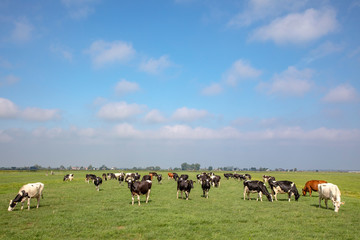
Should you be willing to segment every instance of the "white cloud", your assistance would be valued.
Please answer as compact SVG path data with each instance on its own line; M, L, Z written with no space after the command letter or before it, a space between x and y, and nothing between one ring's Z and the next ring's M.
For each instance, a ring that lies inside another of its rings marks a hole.
M14 24L15 26L11 34L11 39L17 42L25 42L30 40L32 36L32 31L33 33L34 27L25 19L20 19L22 20L15 21Z
M244 79L255 78L261 75L261 71L254 68L247 62L246 61L239 59L241 60L238 60L234 63L233 64L229 70L227 70L223 76L223 80L228 84L232 86L236 86L238 82Z
M50 47L50 51L54 53L59 55L67 60L67 61L72 62L73 58L73 55L70 50L69 50L65 47L57 45L51 45Z
M19 112L18 107L13 102L9 100L4 98L0 98L0 118L15 118Z
M146 115L144 119L145 122L150 123L162 123L166 121L166 118L161 114L159 110L155 109L153 110L152 110L148 113Z
M340 85L329 91L322 100L325 102L334 103L354 102L354 101L358 100L358 94L355 88L350 85L346 84L342 84L344 85Z
M55 109L49 109L31 108L27 108L21 113L21 117L27 120L36 121L46 121L55 120L60 118L59 110Z
M277 16L287 11L294 11L299 9L305 5L307 1L280 0L275 1L269 0L250 0L245 8L245 10L234 17L228 22L228 26L232 26L239 27L248 26L252 24L257 21L266 19Z
M116 63L123 63L128 61L133 58L136 52L131 43L128 43L120 41L106 42L102 40L99 40L92 43L89 49L84 52L90 54L94 67L101 67L107 64Z
M14 139L4 131L0 129L0 143L5 143L10 142Z
M210 114L205 110L190 109L186 107L182 107L182 108L177 109L172 116L173 119L179 121L189 122L207 118Z
M0 118L17 118L26 120L37 121L46 121L55 120L60 118L60 115L59 110L53 109L30 108L27 108L24 110L19 109L18 106L8 99L0 98Z
M142 135L141 131L136 130L133 126L127 123L122 123L124 124L119 124L114 127L114 132L116 137L127 138L138 138L142 136Z
M167 55L163 55L158 59L154 59L152 58L148 60L142 62L139 67L140 70L151 74L158 74L165 70L167 68L171 66L172 64Z
M140 89L138 84L135 82L131 82L127 81L124 79L123 79L117 83L115 89L115 90L118 95L123 95L129 93L138 91Z
M0 87L6 85L10 85L15 83L19 81L20 79L20 78L11 74L8 75L0 78Z
M221 85L217 83L212 83L211 85L204 88L201 92L203 95L211 96L213 95L217 95L223 92L223 89Z
M308 9L302 13L293 13L286 16L282 18L278 18L272 21L269 25L261 27L255 30L252 35L251 39L256 40L264 41L271 40L278 44L291 43L299 44L308 42L322 37L330 33L335 31L338 25L336 18L336 12L332 9L328 8L322 10Z
M305 59L307 63L309 63L318 59L329 55L337 52L341 52L343 50L343 46L339 44L335 44L331 42L327 41L319 46L315 49L310 52L309 56Z
M311 69L298 70L294 67L290 66L288 69L281 73L275 75L270 83L260 83L257 88L260 90L265 90L269 94L278 94L286 96L302 96L311 89L313 84L311 80L313 73Z
M61 2L66 6L69 12L69 16L74 19L84 19L95 12L95 8L92 5L98 1L94 0L62 0Z
M129 104L125 102L111 102L113 103L108 103L101 107L98 113L98 117L109 120L123 120L131 118L135 116L136 115L143 113L145 106L136 104Z

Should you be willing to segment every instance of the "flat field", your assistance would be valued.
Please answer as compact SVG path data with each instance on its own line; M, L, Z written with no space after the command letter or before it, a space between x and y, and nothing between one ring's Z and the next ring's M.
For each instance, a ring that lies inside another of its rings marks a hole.
M46 175L46 171L27 172L15 171L1 171L0 196L0 239L134 239L360 239L360 174L352 173L318 172L297 172L293 173L275 172L266 172L267 175L275 176L277 180L289 180L295 182L300 193L306 181L314 179L324 180L338 185L342 193L342 199L345 203L336 214L330 201L328 210L323 203L321 208L318 207L318 193L314 193L312 197L300 197L299 201L287 202L287 195L281 194L278 202L268 202L264 196L262 202L256 202L256 194L251 194L252 200L243 200L243 183L232 179L226 180L221 172L215 172L222 177L220 188L211 188L208 199L203 198L201 186L196 183L190 194L190 200L176 199L176 181L167 179L167 172L162 172L164 179L162 184L153 181L149 204L145 204L145 197L141 196L141 206L131 204L131 195L126 183L121 185L116 180L104 181L98 193L95 186L84 182L86 172L100 176L104 172L66 171L56 171L54 175ZM36 199L31 201L31 209L21 211L19 204L12 213L7 211L10 200L14 198L22 185L33 182L41 182L45 183L44 198L40 202L40 207L36 210ZM75 177L72 182L63 182L63 176L68 173L74 173ZM263 172L249 172L255 180L262 180ZM197 172L177 172L190 174L190 179L195 180ZM142 175L149 172L138 172Z

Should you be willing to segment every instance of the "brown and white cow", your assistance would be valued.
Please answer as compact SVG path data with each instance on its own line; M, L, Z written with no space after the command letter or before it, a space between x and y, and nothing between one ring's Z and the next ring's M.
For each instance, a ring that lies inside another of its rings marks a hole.
M308 191L311 198L312 191L316 191L317 193L318 189L318 184L325 183L327 183L327 181L321 180L309 180L311 181L307 181L303 189L302 190L303 196L306 196L306 194Z
M26 199L28 199L28 210L30 210L30 202L31 198L37 198L37 208L39 208L40 198L40 197L44 198L42 193L44 188L44 184L40 182L36 183L30 183L25 185L21 187L16 197L12 200L10 200L10 205L9 203L8 211L12 211L15 207L17 203L21 202L21 210L23 210L23 206Z
M323 183L318 185L319 193L319 207L321 207L321 200L324 199L325 201L326 208L328 208L327 200L328 202L329 198L332 202L334 207L334 211L337 212L338 212L341 205L345 204L345 202L341 202L341 193L337 185L335 185L331 183Z

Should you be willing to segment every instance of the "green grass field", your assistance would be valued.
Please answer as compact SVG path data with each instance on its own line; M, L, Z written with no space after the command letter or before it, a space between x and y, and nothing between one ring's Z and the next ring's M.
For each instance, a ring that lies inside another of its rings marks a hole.
M153 181L149 204L145 204L145 197L141 196L141 206L131 205L131 194L126 184L120 185L116 180L104 181L98 193L92 183L84 183L86 171L74 171L75 179L71 182L63 182L63 176L71 171L57 172L53 175L45 176L46 171L23 172L2 171L0 187L1 202L0 239L107 239L245 239L360 239L360 174L352 173L316 172L297 172L293 173L273 172L266 174L275 176L277 180L290 180L295 182L300 193L306 181L314 179L323 179L338 185L342 193L342 201L346 202L336 214L330 201L329 209L318 207L318 194L314 193L312 197L300 197L299 201L287 202L287 195L281 194L278 202L268 202L264 196L262 202L254 200L257 194L252 194L253 200L243 201L243 183L231 179L227 181L223 176L223 172L217 172L222 178L220 188L211 188L208 199L203 198L200 184L195 184L188 201L176 198L176 181L167 179L167 172L161 172L164 176L163 185ZM44 196L41 200L39 209L36 209L36 199L32 200L30 210L20 210L19 204L12 213L7 211L10 199L14 198L22 185L32 182L41 182L45 183ZM249 172L255 180L261 180L264 172ZM187 172L195 181L197 172ZM90 172L100 176L102 172ZM138 172L142 175L148 172Z

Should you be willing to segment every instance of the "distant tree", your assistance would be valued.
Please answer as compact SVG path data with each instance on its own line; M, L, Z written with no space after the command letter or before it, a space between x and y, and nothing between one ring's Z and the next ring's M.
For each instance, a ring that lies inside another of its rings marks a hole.
M256 167L252 167L251 166L250 171L256 171L257 170Z
M212 165L211 167L210 165L208 168L208 171L212 171L213 169Z
M160 166L156 166L154 170L158 171L161 170Z
M101 170L108 170L108 168L104 165L103 165L98 169Z
M200 165L201 164L197 163L192 165L195 165L193 166L193 170L197 170L196 171L200 170Z
M94 167L90 164L88 167L88 170L92 170L93 168Z
M61 170L65 170L65 168L62 164L59 168Z

